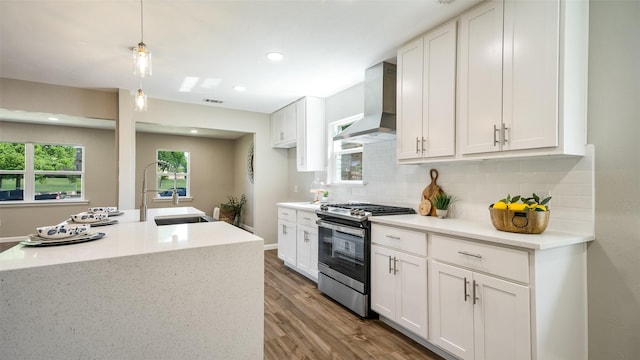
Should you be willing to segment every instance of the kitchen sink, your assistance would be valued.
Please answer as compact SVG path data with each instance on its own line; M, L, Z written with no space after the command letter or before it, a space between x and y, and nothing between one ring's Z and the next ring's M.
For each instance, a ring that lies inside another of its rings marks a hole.
M154 218L155 223L159 226L168 225L180 224L195 223L199 223L217 221L209 216L204 215L200 216L177 217L173 218Z

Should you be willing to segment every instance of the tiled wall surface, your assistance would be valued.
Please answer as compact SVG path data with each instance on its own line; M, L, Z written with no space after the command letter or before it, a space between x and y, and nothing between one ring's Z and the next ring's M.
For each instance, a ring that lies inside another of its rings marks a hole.
M550 203L551 214L549 228L562 231L592 234L594 230L594 149L592 145L587 146L587 155L583 157L541 157L529 159L491 160L473 162L460 162L441 164L401 165L396 164L396 141L388 141L364 145L364 186L329 186L332 199L342 201L360 201L402 205L417 208L423 190L430 182L429 170L435 168L440 173L437 183L444 191L455 196L456 201L450 213L453 217L475 221L490 222L488 206L492 203L505 197L509 194L530 196L534 192L539 195L553 197Z

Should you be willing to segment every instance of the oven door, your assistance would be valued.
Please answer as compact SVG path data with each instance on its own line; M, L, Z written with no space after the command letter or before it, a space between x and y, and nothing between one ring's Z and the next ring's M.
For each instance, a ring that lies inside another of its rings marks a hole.
M329 276L364 293L365 288L367 270L366 257L366 229L359 227L354 227L324 220L317 220L319 236L318 247L318 252L319 270Z

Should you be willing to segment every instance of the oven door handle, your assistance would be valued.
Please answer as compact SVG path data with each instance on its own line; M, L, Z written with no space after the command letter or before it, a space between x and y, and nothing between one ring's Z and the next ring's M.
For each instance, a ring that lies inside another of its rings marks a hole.
M352 227L340 225L328 222L321 220L317 220L316 223L319 227L321 227L329 229L334 230L348 234L361 237L365 237L365 230L363 229Z

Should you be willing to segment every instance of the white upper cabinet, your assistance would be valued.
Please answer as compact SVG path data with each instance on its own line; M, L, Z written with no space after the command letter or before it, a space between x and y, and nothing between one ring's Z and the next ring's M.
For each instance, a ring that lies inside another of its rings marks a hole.
M322 171L326 170L325 166L326 150L326 139L325 134L326 130L325 119L325 103L324 99L315 97L306 97L299 100L295 103L296 109L297 145L297 162L297 171Z
M485 3L463 14L460 18L458 88L458 138L461 155L483 154L506 151L499 156L564 154L583 155L586 142L586 85L588 50L588 1L555 0L527 1L517 0L493 0Z
M325 121L325 100L317 97L304 97L271 114L272 130L272 147L281 148L289 148L296 147L296 166L298 171L325 171L326 128Z
M294 102L281 109L276 111L271 115L272 143L272 147L286 148L296 147L296 138L297 134L296 127L296 107Z
M406 163L420 162L420 159L455 155L455 96L456 74L456 22L452 21L407 44L398 50L397 59L398 64L397 121L397 159Z

